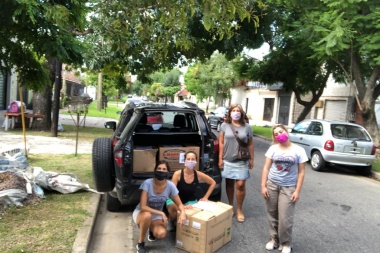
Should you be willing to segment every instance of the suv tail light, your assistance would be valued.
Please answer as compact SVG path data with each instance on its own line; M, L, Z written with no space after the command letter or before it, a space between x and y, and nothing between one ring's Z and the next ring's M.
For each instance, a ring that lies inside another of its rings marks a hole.
M213 140L214 144L214 152L219 152L219 143L218 139L215 139Z
M118 165L120 168L122 165L123 160L122 157L122 150L115 152L114 157L115 161Z
M334 151L334 142L331 140L327 140L325 143L324 148L325 150L330 151Z
M371 155L375 155L377 147L374 145L373 146L371 151Z

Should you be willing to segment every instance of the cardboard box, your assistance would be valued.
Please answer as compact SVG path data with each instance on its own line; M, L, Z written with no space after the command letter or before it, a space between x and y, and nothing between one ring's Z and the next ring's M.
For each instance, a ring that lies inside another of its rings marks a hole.
M159 149L149 146L147 147L135 147L135 148L133 152L133 172L142 173L149 172L153 172L156 164L156 157L158 150Z
M197 165L194 169L198 170L199 166L199 154L200 148L197 146L188 146L184 147L178 146L162 146L160 147L159 148L159 160L164 160L168 162L170 167L170 170L173 172L180 169L184 168L184 156L186 152L190 151L194 151L196 154L198 159L197 160Z
M210 253L214 252L230 241L231 241L232 230L232 215L233 209L230 205L220 202L204 202L200 201L195 206L198 208L186 209L187 220L183 226L177 226L176 235L176 247L191 253Z

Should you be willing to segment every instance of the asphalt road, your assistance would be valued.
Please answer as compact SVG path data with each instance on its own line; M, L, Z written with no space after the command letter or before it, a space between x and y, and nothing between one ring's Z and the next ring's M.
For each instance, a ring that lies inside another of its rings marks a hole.
M372 179L359 176L343 168L332 168L324 172L314 172L307 163L305 180L300 201L296 206L295 222L293 233L293 253L338 253L342 252L349 253L379 253L380 245L379 235L380 231L380 183ZM268 224L265 209L265 205L260 192L260 183L261 171L264 161L264 155L269 145L268 141L255 137L255 166L247 183L247 194L244 206L246 221L240 224L233 218L232 241L221 248L217 253L244 252L267 252L264 247L269 238ZM101 210L103 218L110 219L103 221L102 230L97 232L95 241L98 241L98 247L89 252L103 252L99 247L105 247L113 252L133 252L137 240L131 238L131 228L133 232L133 238L138 238L138 227L131 222L132 207L121 213L111 213ZM165 239L154 242L146 241L146 246L149 252L166 252L177 253L185 251L175 248L175 233L170 232ZM222 201L227 202L223 191ZM114 238L113 234L117 236L115 241L109 238ZM116 243L120 243L116 249Z

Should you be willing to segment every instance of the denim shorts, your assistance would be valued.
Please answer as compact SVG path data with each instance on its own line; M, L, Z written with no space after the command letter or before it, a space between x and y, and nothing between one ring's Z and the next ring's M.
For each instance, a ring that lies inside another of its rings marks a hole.
M229 162L224 160L224 167L221 173L221 174L223 178L239 180L245 180L249 178L250 178L250 174L248 166L249 166L249 161L239 161Z

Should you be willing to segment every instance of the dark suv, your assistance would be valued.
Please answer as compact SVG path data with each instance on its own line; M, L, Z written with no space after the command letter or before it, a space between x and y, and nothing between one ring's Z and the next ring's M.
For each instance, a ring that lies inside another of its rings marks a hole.
M98 138L94 140L92 159L93 173L96 189L100 192L106 192L106 203L108 211L118 211L122 205L130 205L138 203L140 195L139 187L145 179L153 177L153 169L158 160L167 160L171 168L171 176L175 170L183 168L183 156L186 151L192 150L198 153L198 169L212 177L217 184L210 199L218 202L221 197L221 175L217 165L219 148L217 136L212 132L205 116L205 112L196 106L183 103L179 105L154 103L136 106L132 103L127 105L121 113L119 123L112 121L105 123L105 127L115 130L112 138ZM207 192L208 185L201 181L201 188ZM151 117L155 117L159 115L160 120L152 121L148 119Z

